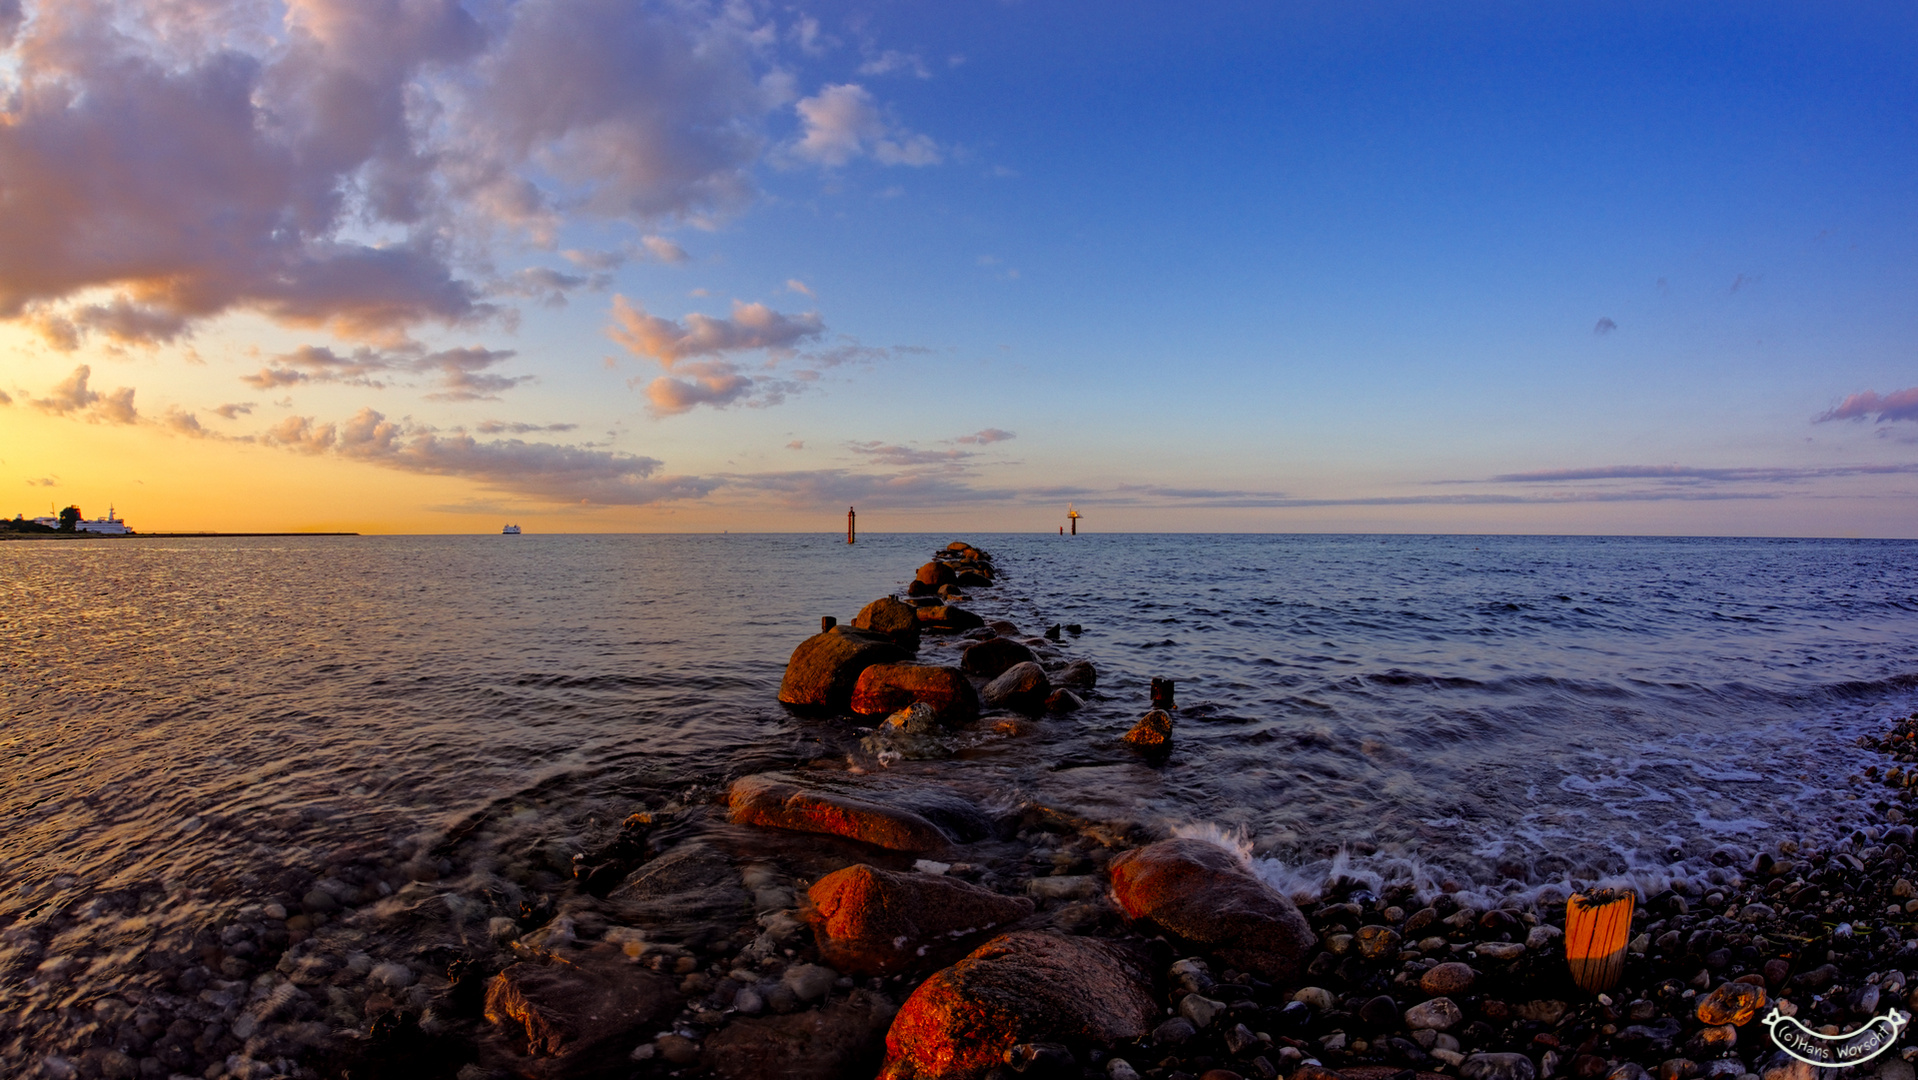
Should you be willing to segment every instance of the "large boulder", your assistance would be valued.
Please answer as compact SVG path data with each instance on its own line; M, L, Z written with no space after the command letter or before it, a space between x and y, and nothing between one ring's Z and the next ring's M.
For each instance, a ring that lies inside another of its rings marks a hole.
M856 989L847 999L830 1003L825 1008L778 1016L735 1019L705 1041L703 1062L723 1080L840 1080L845 1077L870 1076L882 1058L884 1034L897 1009L886 997Z
M1318 940L1292 901L1253 875L1241 856L1207 840L1179 838L1160 842L1119 855L1110 865L1114 897L1128 917L1148 921L1169 932L1206 948L1240 970L1251 971L1275 982L1289 982L1297 975Z
M658 1024L668 1022L680 1004L673 979L627 962L613 950L597 950L547 964L524 962L508 966L488 984L483 1015L504 1034L514 1049L533 1059L523 1071L536 1076L575 1075L620 1063L631 1046Z
M938 851L950 842L949 836L935 824L913 811L835 792L804 788L781 776L761 774L735 780L729 794L730 819L735 823L787 829L795 831L846 837L891 850L918 853Z
M968 645L962 652L961 667L966 673L988 680L996 678L1016 664L1036 662L1036 658L1030 648L1020 642L1004 636L997 636Z
M943 966L965 951L966 943L984 933L1016 922L1034 912L1031 899L1005 896L959 880L921 873L898 873L860 864L831 873L818 880L808 892L808 913L823 962L840 971L877 976Z
M916 612L921 629L945 632L961 632L983 626L984 620L973 612L951 605L940 604L917 607Z
M985 686L980 693L985 704L991 707L1033 713L1041 711L1052 688L1047 676L1037 663L1029 661L1015 664Z
M881 1080L979 1080L1003 1062L1007 1050L1021 1042L1109 1043L1145 1037L1160 1018L1148 959L1136 949L1110 941L1037 932L1014 932L986 943L956 964L932 975L908 998L888 1032Z
M912 664L880 664L867 668L856 682L851 701L852 711L864 715L888 715L917 703L923 703L931 707L941 723L950 726L973 721L980 713L980 697L970 682L958 668Z
M955 576L952 567L943 562L935 560L922 565L915 574L915 580L936 590L940 586L955 583Z
M920 631L915 607L890 596L871 601L851 620L854 628L885 636L906 649L917 651Z
M805 640L796 648L789 661L778 696L779 701L790 705L829 708L845 708L849 703L860 674L873 664L901 662L909 659L911 654L886 636L853 628L835 627Z

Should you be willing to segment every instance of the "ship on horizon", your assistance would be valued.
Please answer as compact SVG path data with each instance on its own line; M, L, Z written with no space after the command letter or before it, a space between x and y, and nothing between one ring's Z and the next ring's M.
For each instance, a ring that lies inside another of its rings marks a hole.
M502 530L502 535L521 535L522 530L518 524L506 524Z

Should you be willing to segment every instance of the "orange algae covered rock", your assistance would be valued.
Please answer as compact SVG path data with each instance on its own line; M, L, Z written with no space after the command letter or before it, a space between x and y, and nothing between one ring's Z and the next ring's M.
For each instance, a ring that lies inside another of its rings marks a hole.
M1765 988L1748 983L1732 981L1721 985L1699 1000L1695 1013L1701 1023L1711 1026L1731 1025L1744 1026L1768 1003Z
M962 881L921 873L896 873L861 864L841 869L818 880L808 892L810 918L823 962L838 970L860 974L882 974L940 966L963 949L962 942L1030 915L1035 907L1029 898L1004 896Z
M1173 721L1169 713L1157 708L1146 713L1136 725L1123 736L1125 741L1136 746L1157 749L1165 746L1170 743L1173 729Z
M789 705L843 709L850 701L858 678L865 669L875 664L900 662L909 659L907 651L887 636L845 627L836 627L806 639L796 648L789 661L778 696L779 701Z
M978 1080L1002 1063L1006 1050L1020 1042L1051 1041L1110 1043L1145 1036L1160 1018L1147 958L1135 949L1109 941L1036 932L1014 932L988 942L951 967L934 974L915 991L901 1009L888 1032L881 1080Z
M761 774L735 780L729 795L730 820L735 823L789 829L796 831L846 837L892 850L917 853L941 850L951 841L944 831L915 812L843 794L807 789L775 775Z
M1163 841L1125 853L1113 860L1110 867L1115 899L1129 918L1149 920L1165 930L1209 949L1233 966L1279 982L1291 980L1301 968L1318 939L1290 899L1252 875L1241 856L1207 840L1181 838Z
M850 706L854 712L866 715L887 714L920 702L930 705L943 724L954 725L977 719L980 708L979 694L958 668L912 664L878 664L867 668L857 679Z

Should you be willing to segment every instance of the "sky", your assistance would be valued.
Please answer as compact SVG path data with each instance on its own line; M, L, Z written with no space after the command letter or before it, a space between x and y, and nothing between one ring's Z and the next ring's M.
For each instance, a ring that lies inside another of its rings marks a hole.
M863 531L1054 531L1074 505L1084 530L1918 536L1918 12L1909 5L1416 2L787 4L572 0L0 0L0 490L3 515L115 509L137 529L405 532L837 531L854 505Z

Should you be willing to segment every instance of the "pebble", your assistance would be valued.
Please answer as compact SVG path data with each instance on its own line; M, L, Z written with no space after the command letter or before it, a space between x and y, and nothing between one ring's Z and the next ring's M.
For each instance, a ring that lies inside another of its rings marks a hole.
M404 964L389 961L374 965L368 975L368 981L374 984L394 989L401 989L412 985L416 977L413 971Z
M788 988L800 1001L808 1004L825 998L831 991L839 974L831 968L813 964L796 964L786 970L782 978L782 985Z
M1141 1080L1140 1074L1124 1059L1115 1057L1108 1061L1106 1067L1106 1073L1109 1080Z
M1470 989L1478 974L1468 965L1460 962L1448 961L1439 964L1423 973L1419 981L1420 990L1434 997L1461 994Z
M1406 1010L1404 1017L1406 1026L1413 1030L1427 1029L1441 1031L1453 1027L1464 1018L1458 1005L1448 997L1437 997Z
M756 1015L763 1011L765 1007L765 1003L760 994L752 988L743 988L738 991L734 997L732 1006L738 1013L749 1016Z
M1515 960L1526 951L1526 946L1520 943L1482 942L1475 947L1478 955L1502 962Z
M1321 1012L1328 1011L1336 1007L1336 999L1330 991L1316 986L1307 986L1294 993L1291 1000L1303 1003Z
M1527 1056L1517 1053L1479 1053L1465 1057L1459 1067L1460 1075L1467 1080L1535 1080L1536 1073L1533 1063Z
M1196 1027L1188 1020L1181 1016L1175 1016L1164 1021L1155 1028L1152 1034L1153 1041L1157 1044L1171 1046L1181 1045L1191 1039L1196 1033Z
M1191 1022L1194 1027L1201 1030L1207 1028L1225 1007L1224 1002L1204 997L1198 994L1187 994L1180 1002L1178 1008L1179 1014Z

